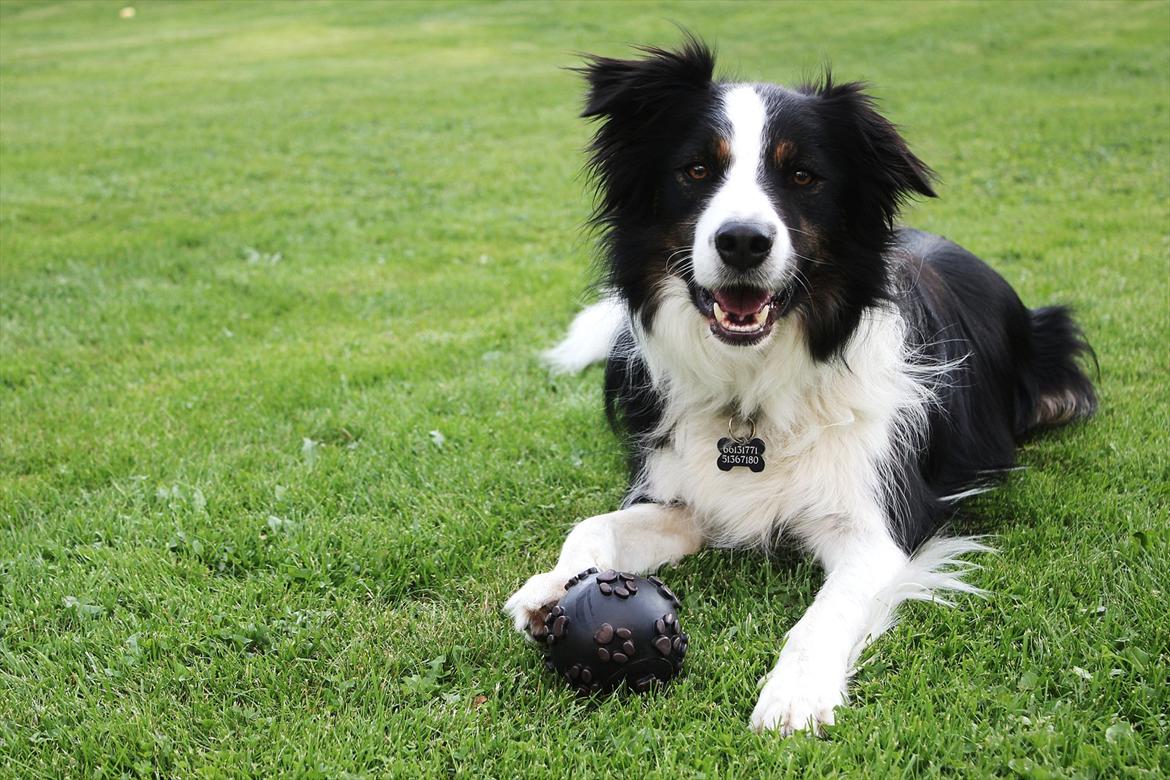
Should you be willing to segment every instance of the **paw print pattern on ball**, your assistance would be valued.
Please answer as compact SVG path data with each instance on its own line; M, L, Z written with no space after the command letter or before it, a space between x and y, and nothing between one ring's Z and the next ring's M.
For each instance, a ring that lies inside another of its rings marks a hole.
M675 608L681 606L680 601L672 591L666 586L662 580L655 576L649 576L646 580L656 587L660 595L669 600Z
M594 636L594 641L597 646L597 657L602 662L611 661L616 664L624 665L638 652L632 640L633 632L628 627L615 628L608 623L603 623Z
M643 579L629 573L610 570L599 573L595 568L581 572L566 583L566 596L548 611L539 630L545 644L546 668L557 673L580 695L607 694L624 684L640 694L657 683L666 683L681 672L689 638L680 629L676 613L680 603L677 598L657 577Z
M655 621L655 630L657 635L653 643L654 648L663 656L668 658L673 655L680 666L687 651L689 637L681 631L675 613L668 613Z
M599 571L595 566L588 569L575 575L565 584L564 589L568 591L581 580L584 579L590 575L595 574Z
M636 575L622 573L612 570L608 570L597 576L596 580L598 589L604 596L613 595L623 599L628 598L638 590Z

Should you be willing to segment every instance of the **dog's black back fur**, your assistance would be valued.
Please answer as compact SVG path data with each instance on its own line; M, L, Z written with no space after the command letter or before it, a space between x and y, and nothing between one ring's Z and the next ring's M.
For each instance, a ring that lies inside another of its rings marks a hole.
M904 460L900 494L907 496L907 506L889 514L897 520L899 542L907 549L914 549L938 529L951 512L954 502L943 499L992 484L997 477L1014 465L1017 443L1032 430L1092 414L1096 407L1095 392L1076 360L1092 351L1064 306L1029 311L1006 281L979 258L949 240L905 228L897 233L898 272L906 292L895 299L911 326L912 344L923 358L937 365L953 365L936 388L938 403L930 408L927 436L918 457Z

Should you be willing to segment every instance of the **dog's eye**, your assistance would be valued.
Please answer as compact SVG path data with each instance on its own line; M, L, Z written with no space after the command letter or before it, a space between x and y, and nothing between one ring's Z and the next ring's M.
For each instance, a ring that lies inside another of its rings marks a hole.
M695 162L690 164L684 169L686 174L691 180L698 181L706 179L709 174L709 169L703 163Z
M801 170L797 170L791 176L791 181L796 185L802 187L810 185L814 179L813 175L807 171Z

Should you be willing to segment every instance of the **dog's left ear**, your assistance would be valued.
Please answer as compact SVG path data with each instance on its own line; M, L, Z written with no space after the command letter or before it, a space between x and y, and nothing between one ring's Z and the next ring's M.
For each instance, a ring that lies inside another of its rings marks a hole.
M858 82L835 84L827 73L822 84L807 90L820 98L820 106L830 128L843 128L844 135L839 137L861 189L879 209L881 216L887 227L892 226L902 203L914 194L936 198L932 185L934 172L910 150L895 126L877 111L874 99L865 93L865 85Z

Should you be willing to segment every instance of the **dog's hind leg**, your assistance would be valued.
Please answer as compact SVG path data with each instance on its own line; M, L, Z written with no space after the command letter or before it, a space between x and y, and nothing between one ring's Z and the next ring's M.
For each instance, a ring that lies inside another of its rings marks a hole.
M574 527L564 542L559 559L553 570L533 576L509 598L504 607L519 631L529 630L533 622L542 619L543 609L556 602L563 595L565 582L575 574L592 567L639 573L649 572L699 550L703 544L703 536L689 511L682 507L645 503L584 520Z

